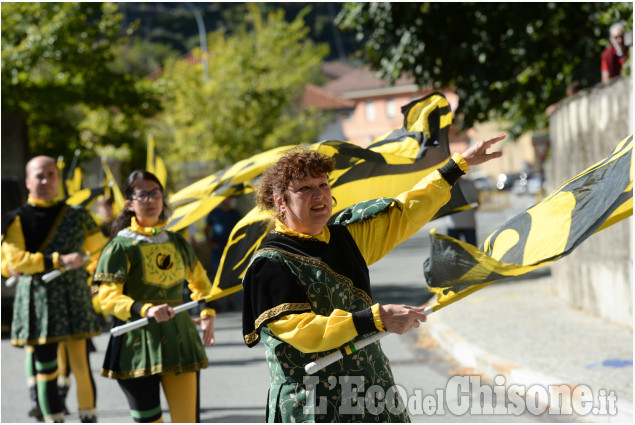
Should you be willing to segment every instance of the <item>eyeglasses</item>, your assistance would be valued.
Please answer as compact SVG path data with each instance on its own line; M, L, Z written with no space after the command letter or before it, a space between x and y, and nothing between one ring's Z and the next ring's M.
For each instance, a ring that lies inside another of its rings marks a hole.
M130 200L136 200L140 202L146 202L149 200L157 200L162 197L162 193L159 187L149 192L141 190L136 192L129 197Z

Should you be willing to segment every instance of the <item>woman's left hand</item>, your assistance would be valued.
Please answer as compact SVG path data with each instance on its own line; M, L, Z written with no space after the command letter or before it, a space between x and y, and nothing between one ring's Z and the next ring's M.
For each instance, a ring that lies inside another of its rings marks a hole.
M204 316L206 317L193 319L196 324L201 326L203 333L203 341L205 346L215 345L214 330L214 322L215 316Z

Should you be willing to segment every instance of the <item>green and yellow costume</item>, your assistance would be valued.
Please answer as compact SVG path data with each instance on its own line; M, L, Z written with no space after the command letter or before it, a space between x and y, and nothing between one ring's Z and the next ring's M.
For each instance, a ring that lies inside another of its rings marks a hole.
M58 260L60 255L74 252L99 254L106 241L88 211L81 207L70 206L62 202L48 204L29 198L29 202L6 216L3 225L2 258L2 274L9 277L9 269L20 273L14 305L11 333L11 341L14 346L39 345L75 339L82 339L100 334L101 330L92 306L90 290L87 284L88 274L84 268L67 271L57 278L47 283L41 280L44 274L60 267Z
M389 363L378 342L349 355L318 372L316 382L305 376L304 366L371 333L384 331L377 303L373 305L368 267L416 232L431 219L439 208L449 200L451 187L468 168L464 159L456 153L446 166L430 174L410 190L392 199L383 198L358 204L345 210L332 225L326 226L318 236L311 236L297 233L279 221L254 254L243 281L244 298L243 319L243 333L246 344L251 347L263 340L270 372L270 386L267 405L267 422L399 422L410 421L405 409L361 409L350 408L359 402L347 399L339 377L362 377L365 390L376 385L387 391L395 391L393 378Z
M76 375L79 411L82 420L96 419L94 383L92 379L86 353L86 338L101 334L101 329L92 305L90 289L87 284L90 272L94 269L99 253L107 241L89 213L83 207L67 205L63 202L46 202L29 197L27 203L3 217L2 234L2 276L10 276L9 270L20 273L16 291L11 330L11 341L14 346L33 346L37 362L37 391L45 421L63 420L64 413L57 394L57 343L67 342L72 371ZM88 267L65 271L59 264L59 256L72 253L92 254ZM47 283L42 280L43 275L56 269L61 269L66 272Z
M189 282L193 300L206 299L211 293L211 284L203 268L185 239L179 233L164 231L165 222L158 227L146 228L139 226L133 216L131 226L121 231L103 250L93 280L100 283L100 300L104 312L112 314L119 320L117 324L130 322L145 316L145 312L150 306L167 303L173 307L182 304L182 292L185 281ZM173 319L159 323L152 321L147 325L110 339L101 374L109 378L120 379L136 378L167 373L195 372L208 366L206 354L197 330L188 312L180 312ZM216 315L212 309L205 309L200 315Z

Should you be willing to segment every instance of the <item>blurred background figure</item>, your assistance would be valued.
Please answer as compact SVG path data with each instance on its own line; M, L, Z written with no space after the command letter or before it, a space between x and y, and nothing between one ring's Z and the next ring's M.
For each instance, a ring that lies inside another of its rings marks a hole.
M27 162L25 182L29 195L26 203L2 217L2 274L6 277L13 276L19 279L16 291L11 328L11 344L17 347L27 347L28 355L34 356L35 370L29 370L29 359L26 364L27 378L33 373L35 377L38 403L43 419L47 422L63 422L65 414L64 400L58 387L58 376L67 376L67 371L60 373L58 365L67 361L58 358L59 343L64 343L70 366L76 379L80 422L97 422L95 386L87 352L87 338L101 334L99 324L93 312L87 280L101 250L107 241L88 212L81 207L72 206L57 200L60 178L55 160L47 156L36 156ZM44 273L60 269L61 275L51 284L43 280ZM84 258L85 253L92 253L91 263Z
M602 82L607 82L617 76L621 75L622 67L628 57L628 52L625 41L625 31L624 31L626 24L623 20L610 26L609 37L610 45L602 52L601 61L601 76Z
M103 196L97 201L96 206L97 217L99 221L98 223L102 230L102 232L106 237L110 237L110 229L113 218L113 205L114 201L112 197Z

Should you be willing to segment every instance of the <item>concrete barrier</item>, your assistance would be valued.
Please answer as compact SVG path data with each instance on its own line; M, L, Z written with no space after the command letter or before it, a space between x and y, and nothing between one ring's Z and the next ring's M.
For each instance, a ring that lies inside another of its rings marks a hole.
M632 78L620 78L583 91L561 102L550 118L551 158L545 164L548 190L553 191L556 186L609 155L620 141L633 132ZM633 328L632 301L632 271L633 267L632 250L632 217L590 237L571 254L552 265L553 291L569 303L590 313Z

